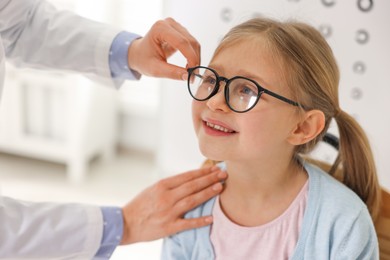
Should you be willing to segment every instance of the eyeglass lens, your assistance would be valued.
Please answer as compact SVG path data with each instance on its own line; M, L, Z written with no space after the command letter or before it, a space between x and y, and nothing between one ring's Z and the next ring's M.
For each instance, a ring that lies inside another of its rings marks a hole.
M229 107L234 110L238 112L243 112L253 107L259 97L259 90L255 83L246 78L240 77L234 77L228 81L228 86L226 86L225 95L226 101ZM194 99L201 101L206 100L216 93L213 93L217 87L218 81L217 75L211 70L206 68L197 68L192 71L189 77L188 85L190 93Z

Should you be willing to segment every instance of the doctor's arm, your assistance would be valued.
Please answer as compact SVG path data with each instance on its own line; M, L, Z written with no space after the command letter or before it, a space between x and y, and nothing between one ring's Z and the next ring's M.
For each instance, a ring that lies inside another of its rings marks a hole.
M209 168L189 172L162 180L146 189L135 198L122 208L103 208L103 215L100 207L77 204L37 203L22 201L0 196L0 258L13 259L44 259L49 258L108 259L118 244L124 245L144 241L153 240L177 233L183 230L209 225L212 221L211 217L205 217L193 219L183 219L183 215L192 208L218 194L222 189L220 181L227 177L225 173L216 168ZM104 237L113 237L112 242ZM112 223L103 223L111 220L115 221Z
M8 60L17 66L44 69L50 69L72 71L92 76L97 76L109 83L113 75L107 58L112 47L113 40L122 32L118 28L83 18L71 12L58 10L48 2L39 0L5 0L0 2L0 31ZM124 57L127 59L127 68L122 67L125 71L130 69L134 72L149 76L162 77L181 79L186 72L185 68L166 63L168 58L176 51L180 51L186 59L188 67L198 65L200 61L200 47L197 41L179 23L169 18L155 23L145 37L134 40L134 35L124 42L128 44Z

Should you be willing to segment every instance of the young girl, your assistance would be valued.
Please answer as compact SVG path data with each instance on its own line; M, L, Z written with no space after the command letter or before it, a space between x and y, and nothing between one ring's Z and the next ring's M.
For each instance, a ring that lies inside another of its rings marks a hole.
M332 51L320 33L310 26L297 22L280 22L257 17L235 27L223 38L208 67L197 67L189 69L188 87L193 99L193 121L201 152L209 159L223 162L220 167L226 167L229 177L226 181L224 191L217 197L188 213L185 217L195 217L212 214L215 220L211 226L184 232L165 239L161 259L220 259L224 260L235 259L378 259L378 245L372 218L377 214L379 202L379 189L373 157L368 141L362 129L355 120L340 108L338 98L339 71ZM332 117L337 122L340 137L339 166L341 183L329 174L306 162L303 155L311 151L327 131Z

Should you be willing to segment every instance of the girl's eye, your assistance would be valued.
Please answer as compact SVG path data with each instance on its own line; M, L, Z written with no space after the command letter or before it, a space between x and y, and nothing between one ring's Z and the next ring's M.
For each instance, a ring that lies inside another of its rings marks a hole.
M248 85L244 85L244 84L239 88L239 92L241 95L250 96L257 96L257 89L256 87L256 91L253 86Z
M215 85L216 83L216 79L214 77L210 76L206 76L203 80L203 82L208 84Z
M243 86L241 90L241 93L247 95L255 95L254 91L250 88L246 86Z

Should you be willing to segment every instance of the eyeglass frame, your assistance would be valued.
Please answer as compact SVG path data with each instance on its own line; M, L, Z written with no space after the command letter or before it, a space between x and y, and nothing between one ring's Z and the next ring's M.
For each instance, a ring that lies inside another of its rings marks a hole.
M260 99L262 94L264 93L269 95L291 105L299 107L305 109L305 107L299 103L287 98L273 92L264 88L259 84L255 81L246 77L242 76L235 76L230 79L219 75L214 69L204 66L197 66L195 67L187 68L188 75L187 84L190 95L197 101L205 101L209 99L217 94L219 90L221 81L225 82L224 95L226 103L231 110L237 113L244 113L249 111L254 108ZM251 107L243 111L239 111L232 108L228 101L228 93L229 83L236 79L242 79L247 80L255 84L258 89L258 92L256 100ZM211 92L206 98L202 99L196 98L191 91L190 83L191 79L191 75L193 74L193 71L200 68L210 70L215 74L216 78L216 82L214 88Z

